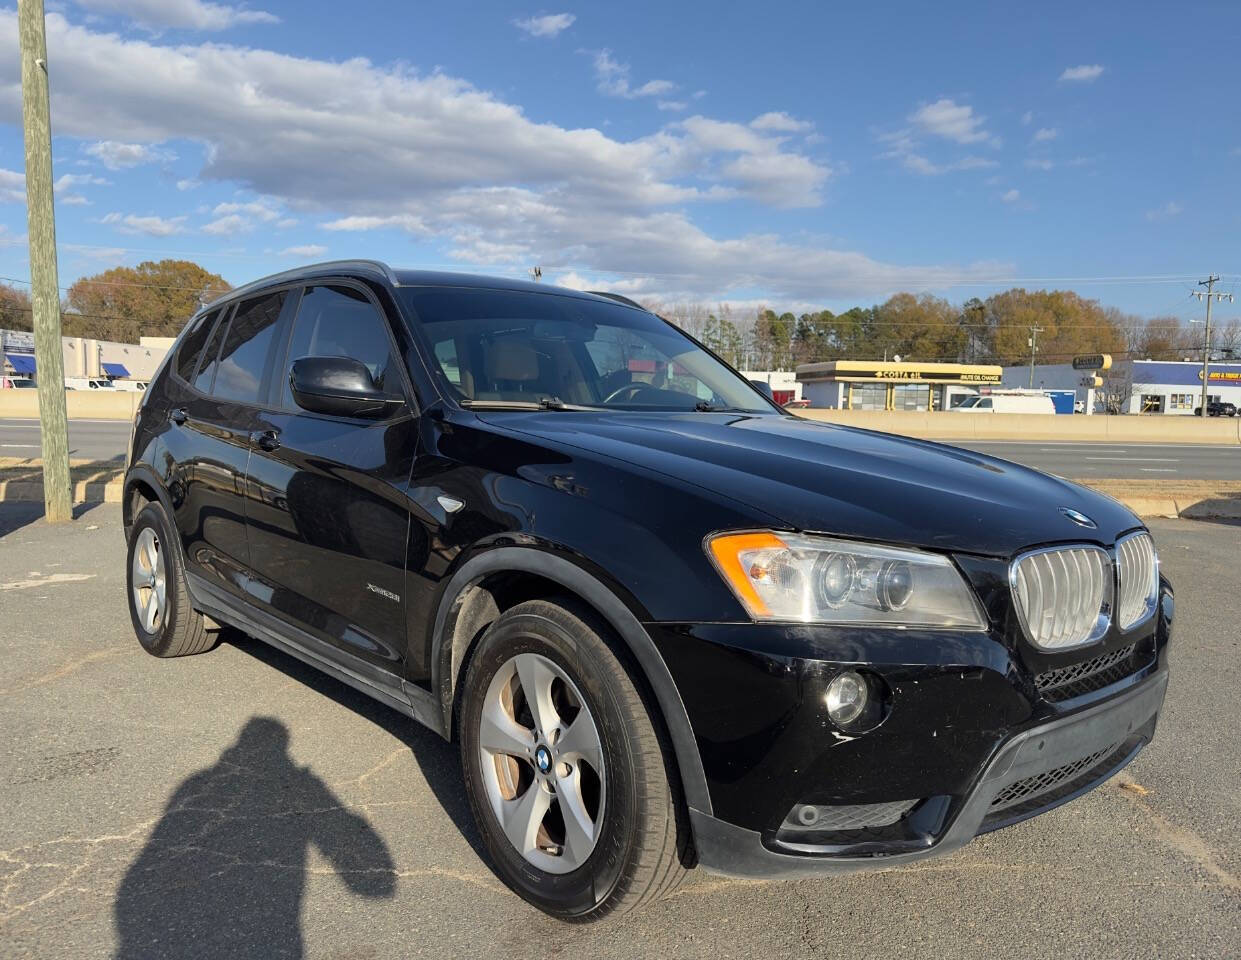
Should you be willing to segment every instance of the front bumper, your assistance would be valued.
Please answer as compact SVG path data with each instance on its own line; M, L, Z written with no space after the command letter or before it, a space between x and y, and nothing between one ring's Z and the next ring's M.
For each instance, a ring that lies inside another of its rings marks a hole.
M707 869L738 876L790 876L845 872L892 867L955 851L978 834L1034 816L1090 790L1125 766L1151 740L1169 681L1167 667L1163 666L1139 684L1090 708L1024 730L1006 739L938 834L920 847L896 852L880 847L859 855L816 855L775 849L760 831L744 828L698 811L690 810L699 863ZM1027 803L1020 802L1021 789L1032 783L1036 789ZM1064 769L1071 771L1048 790L1040 788ZM1074 770L1075 765L1093 758L1094 762Z

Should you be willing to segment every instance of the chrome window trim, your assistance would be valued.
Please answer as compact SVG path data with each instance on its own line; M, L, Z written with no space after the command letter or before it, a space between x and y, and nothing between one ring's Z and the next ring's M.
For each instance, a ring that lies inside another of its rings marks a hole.
M1101 641L1110 630L1119 587L1115 553L1092 543L1074 542L1027 550L1014 557L1009 566L1010 597L1025 638L1033 647L1041 652L1052 654L1079 650ZM1073 645L1049 648L1038 643L1027 621L1017 590L1017 575L1020 564L1026 559L1033 556L1079 549L1097 552L1104 556L1107 568L1110 572L1112 590L1111 603L1104 603L1096 619L1095 627L1085 639Z
M1116 603L1118 608L1120 592L1123 587L1120 579L1119 552L1120 545L1129 540L1143 536L1149 538L1154 564L1154 593L1148 608L1142 616L1127 627L1121 627L1117 618L1117 631L1127 635L1145 624L1153 617L1159 606L1160 582L1161 575L1160 560L1153 538L1148 529L1139 529L1116 539L1112 552L1114 569Z

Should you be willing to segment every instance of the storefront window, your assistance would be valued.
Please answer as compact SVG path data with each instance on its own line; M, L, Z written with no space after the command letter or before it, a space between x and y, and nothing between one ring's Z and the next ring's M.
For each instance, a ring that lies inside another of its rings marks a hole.
M927 411L930 394L930 386L926 384L899 384L894 387L893 409L897 410L922 411Z
M850 405L851 409L872 410L886 410L886 402L888 385L881 383L851 384L851 400Z
M1164 396L1146 394L1141 396L1141 413L1160 413L1164 412Z

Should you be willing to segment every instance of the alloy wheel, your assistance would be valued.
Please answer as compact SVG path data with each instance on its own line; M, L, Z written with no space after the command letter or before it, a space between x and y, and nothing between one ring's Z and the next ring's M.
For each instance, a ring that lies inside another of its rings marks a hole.
M508 660L493 677L485 696L480 719L479 746L483 782L491 808L510 843L531 864L548 873L566 874L584 865L597 844L605 810L606 780L603 749L597 726L577 686L556 663L537 653L522 653Z
M165 566L160 541L154 529L147 527L140 531L134 547L131 568L132 601L140 623L147 633L153 634L164 621L167 606Z

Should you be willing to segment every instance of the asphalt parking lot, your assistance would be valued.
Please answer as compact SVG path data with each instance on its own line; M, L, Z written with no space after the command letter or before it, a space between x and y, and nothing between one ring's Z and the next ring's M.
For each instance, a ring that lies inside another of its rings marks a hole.
M1178 589L1174 674L1157 739L1124 774L1093 793L1042 817L980 839L945 860L882 873L789 882L738 881L697 873L670 899L634 917L583 927L558 924L525 906L497 880L482 857L461 787L455 746L284 655L232 633L209 654L175 661L158 661L139 650L126 614L120 509L98 505L67 527L46 527L37 504L0 503L0 718L0 956L7 957L465 957L1051 957L1220 957L1241 955L1241 600L1241 527L1188 521L1154 521L1164 568Z

